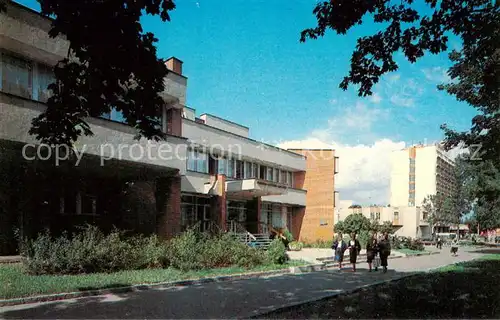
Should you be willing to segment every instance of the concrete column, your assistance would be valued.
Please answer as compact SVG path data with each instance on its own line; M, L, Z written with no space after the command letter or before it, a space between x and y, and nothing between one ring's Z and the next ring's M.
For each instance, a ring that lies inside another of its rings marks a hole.
M281 205L281 227L283 228L287 228L287 206L283 205Z
M263 227L261 223L262 205L262 200L260 196L258 197L257 198L257 216L258 228L258 232L259 234L263 232Z

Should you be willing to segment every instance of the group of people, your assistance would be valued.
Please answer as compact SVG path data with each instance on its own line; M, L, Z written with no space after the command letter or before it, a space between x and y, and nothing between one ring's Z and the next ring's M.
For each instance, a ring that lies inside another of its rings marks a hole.
M387 271L388 262L387 260L391 253L391 246L388 233L384 233L379 240L375 234L368 241L366 247L366 253L369 272L372 272L372 267L376 272L381 265L385 274ZM334 251L335 261L337 261L339 265L339 271L341 270L345 252L349 249L349 258L352 265L352 271L355 272L356 268L357 258L361 251L361 244L357 239L355 233L351 234L351 239L348 241L344 241L342 233L339 233L337 237L334 241L332 247Z

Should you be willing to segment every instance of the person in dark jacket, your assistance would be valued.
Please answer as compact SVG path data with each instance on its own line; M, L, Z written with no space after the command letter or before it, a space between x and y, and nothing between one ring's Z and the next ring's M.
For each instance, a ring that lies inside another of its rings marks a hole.
M372 265L379 251L379 248L377 239L375 235L370 239L368 240L366 248L367 256L367 261L369 268L369 272L372 272ZM374 266L375 271L379 270L378 269L378 264Z
M342 233L339 233L332 246L332 248L334 252L335 262L336 260L339 264L339 271L341 271L342 267L343 257L344 259L344 254L347 248L347 242L343 240L343 236Z
M383 266L383 272L385 273L387 272L388 262L388 257L390 256L391 252L391 246L388 234L386 233L385 232L382 238L379 243L379 252L381 263L382 268Z
M357 257L361 251L361 247L360 242L356 239L356 235L357 234L353 233L351 235L351 239L348 246L350 259L350 263L352 264L352 271L354 272L356 271L356 267Z

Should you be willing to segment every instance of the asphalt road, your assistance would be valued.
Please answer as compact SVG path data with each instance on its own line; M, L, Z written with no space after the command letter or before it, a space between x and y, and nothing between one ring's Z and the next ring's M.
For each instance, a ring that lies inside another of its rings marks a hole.
M188 319L213 319L244 318L291 304L331 295L339 292L416 272L423 271L461 261L467 261L480 256L482 254L462 251L458 257L450 256L449 251L443 249L442 253L435 255L389 260L389 271L385 274L378 272L368 273L366 267L360 265L356 273L334 270L303 274L278 276L256 279L204 284L195 286L178 287L148 290L123 294L113 294L52 302L28 304L0 308L0 319L140 319Z

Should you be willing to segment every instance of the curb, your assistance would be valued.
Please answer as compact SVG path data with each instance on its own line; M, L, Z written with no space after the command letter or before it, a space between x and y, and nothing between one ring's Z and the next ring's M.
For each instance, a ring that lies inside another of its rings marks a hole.
M412 272L395 278L384 280L378 281L351 289L343 290L320 297L313 298L294 303L284 304L269 311L269 310L262 312L258 312L249 316L245 318L238 318L241 319L266 319L265 316L278 311L286 311L295 307L312 303L319 302L341 295L349 295L363 290L370 287L374 287L394 282L413 277L420 276L424 274L433 272L445 267L454 265L475 260L476 259L472 259L472 260L456 262L455 263L442 265L438 267L435 267L421 271ZM428 255L435 254L436 253L432 253Z
M439 254L441 253L440 251L436 251L434 252L430 252L415 254L405 254L405 257L409 258L412 257L423 256Z
M224 282L236 280L243 280L256 279L267 276L277 276L289 274L304 273L320 271L327 269L323 264L311 264L302 266L294 266L282 269L270 271L254 272L245 273L230 275L226 275L196 279L192 279L148 284L138 284L113 288L91 290L41 295L27 297L8 299L0 299L0 307L54 301L77 298L101 295L122 293L137 292L153 289L164 288L179 286L191 286L217 282Z

